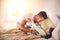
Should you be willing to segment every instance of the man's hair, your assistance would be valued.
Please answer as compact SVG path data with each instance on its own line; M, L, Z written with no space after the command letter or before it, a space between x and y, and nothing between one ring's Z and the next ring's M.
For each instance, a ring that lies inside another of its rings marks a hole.
M44 19L47 19L48 18L46 12L44 11L42 11L37 14L38 15L44 17Z

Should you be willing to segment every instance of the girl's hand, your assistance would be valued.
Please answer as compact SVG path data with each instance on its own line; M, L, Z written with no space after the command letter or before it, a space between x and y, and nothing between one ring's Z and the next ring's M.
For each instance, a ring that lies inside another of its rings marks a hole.
M31 34L32 33L33 34L37 34L38 32L36 30L32 30Z

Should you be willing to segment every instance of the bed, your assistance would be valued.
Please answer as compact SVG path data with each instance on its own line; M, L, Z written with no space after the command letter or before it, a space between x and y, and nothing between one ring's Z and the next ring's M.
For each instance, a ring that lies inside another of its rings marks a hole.
M46 40L48 39L42 38L40 36L32 35L27 34L20 30L16 29L11 29L13 30L10 30L4 33L0 34L0 40ZM48 40L55 40L51 38L49 39Z

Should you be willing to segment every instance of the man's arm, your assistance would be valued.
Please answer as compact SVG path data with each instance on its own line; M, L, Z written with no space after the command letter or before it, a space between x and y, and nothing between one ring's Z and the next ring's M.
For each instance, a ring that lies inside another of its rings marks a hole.
M33 34L37 34L38 32L34 29L30 30L30 28L26 27L25 26L25 25L27 21L25 18L21 21L19 28L21 30L25 32L29 32Z
M31 30L29 28L25 27L25 25L27 21L24 17L20 24L19 29L25 32L31 32Z

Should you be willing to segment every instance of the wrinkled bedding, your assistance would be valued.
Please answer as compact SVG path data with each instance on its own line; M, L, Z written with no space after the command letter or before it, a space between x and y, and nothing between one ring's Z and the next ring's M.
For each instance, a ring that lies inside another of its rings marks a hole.
M14 30L10 30L5 33L1 34L0 35L0 40L48 40L44 38L42 38L39 36L34 35L30 35L25 33L20 30L16 29L12 29ZM53 39L47 39L50 40L55 40Z
M0 40L32 40L36 38L36 39L41 37L39 36L35 36L37 35L32 36L34 35L29 35L19 30L15 29L11 30L10 30L5 33L1 34L0 35Z

